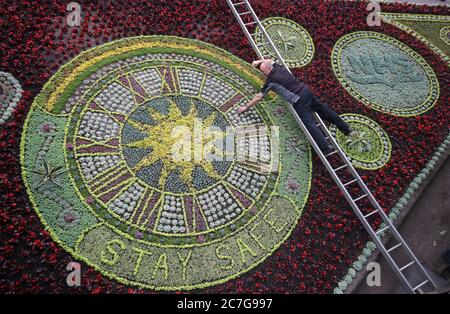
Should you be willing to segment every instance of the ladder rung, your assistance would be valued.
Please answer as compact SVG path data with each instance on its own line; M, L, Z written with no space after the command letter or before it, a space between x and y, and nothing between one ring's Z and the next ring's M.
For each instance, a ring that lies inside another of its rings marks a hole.
M358 201L363 198L367 196L369 194L365 194L353 200L354 202Z
M246 25L244 26L256 24L256 22L250 22L248 23L243 24Z
M244 0L243 2L233 3L234 6L241 5L241 4L245 4L246 3Z
M259 35L260 34L264 34L261 32L254 32L256 33L252 33L251 36Z
M344 184L344 188L345 187L359 180L355 179L353 180L348 182Z
M328 157L338 152L337 150L335 151L334 151L326 155L325 157Z
M250 14L252 12L248 11L247 12L243 12L238 14L239 16L247 14Z
M415 263L415 261L411 261L411 262L407 264L400 268L400 271L402 271Z
M378 210L374 210L374 211L364 216L364 218L367 218L378 212Z
M269 42L265 42L263 43L258 44L255 46L259 46L257 47L265 45L270 44Z
M347 167L349 165L346 164L344 165L339 167L335 169L332 170L335 172L342 169Z
M402 243L398 243L398 244L394 246L387 250L388 253L394 250L402 245Z
M414 288L413 289L414 291L420 288L424 285L430 281L428 279L418 285Z
M379 230L375 233L377 235L389 229L391 227L388 226L384 228Z

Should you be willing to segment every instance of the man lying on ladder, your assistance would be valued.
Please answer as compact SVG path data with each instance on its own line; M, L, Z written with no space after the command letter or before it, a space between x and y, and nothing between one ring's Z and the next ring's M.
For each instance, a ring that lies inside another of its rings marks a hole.
M322 132L316 124L313 114L315 112L324 120L333 124L344 134L353 137L358 136L358 132L352 130L348 124L339 117L339 115L318 99L306 85L293 75L282 65L276 63L270 59L264 59L253 61L252 65L260 70L267 78L265 83L260 93L256 94L250 102L238 109L238 113L241 114L262 100L268 93L271 89L281 97L290 102L312 136L324 155L328 155L333 151L333 147L329 144Z

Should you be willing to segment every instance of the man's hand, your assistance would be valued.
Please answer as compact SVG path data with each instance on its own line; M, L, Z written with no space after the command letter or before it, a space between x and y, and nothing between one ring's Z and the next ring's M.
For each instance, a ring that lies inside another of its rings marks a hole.
M264 59L260 59L262 60L256 60L252 62L252 66L255 67L259 66L260 64L264 62Z
M257 93L253 98L253 99L244 106L240 107L237 111L238 114L241 114L256 104L263 99L264 95L263 93Z
M238 114L242 114L244 112L248 109L247 105L243 105L245 106L241 106L237 111Z

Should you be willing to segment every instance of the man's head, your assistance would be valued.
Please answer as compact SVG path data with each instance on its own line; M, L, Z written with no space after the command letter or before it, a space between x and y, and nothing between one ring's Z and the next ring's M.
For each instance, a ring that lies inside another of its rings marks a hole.
M272 70L273 68L274 61L270 59L264 59L262 60L254 61L253 63L254 67L258 68L264 75L268 76Z

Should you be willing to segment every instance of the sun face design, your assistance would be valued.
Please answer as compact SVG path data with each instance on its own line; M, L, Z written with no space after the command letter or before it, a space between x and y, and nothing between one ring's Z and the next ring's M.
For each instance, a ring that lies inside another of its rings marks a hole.
M218 180L223 176L214 168L213 161L223 160L225 154L220 148L226 133L216 123L219 112L213 111L204 119L200 118L195 102L191 99L181 97L175 98L164 97L161 101L166 104L167 113L165 114L152 107L152 103L143 105L127 119L127 126L141 133L144 137L129 141L125 140L124 148L132 154L137 150L146 152L139 161L130 164L132 171L139 174L144 169L150 168L160 163L159 176L156 186L163 188L169 176L174 173L178 174L182 182L187 185L190 193L195 191L193 180L194 173L197 168L201 169L210 178ZM188 103L184 114L178 105L177 101ZM146 123L138 120L144 115L149 119Z

